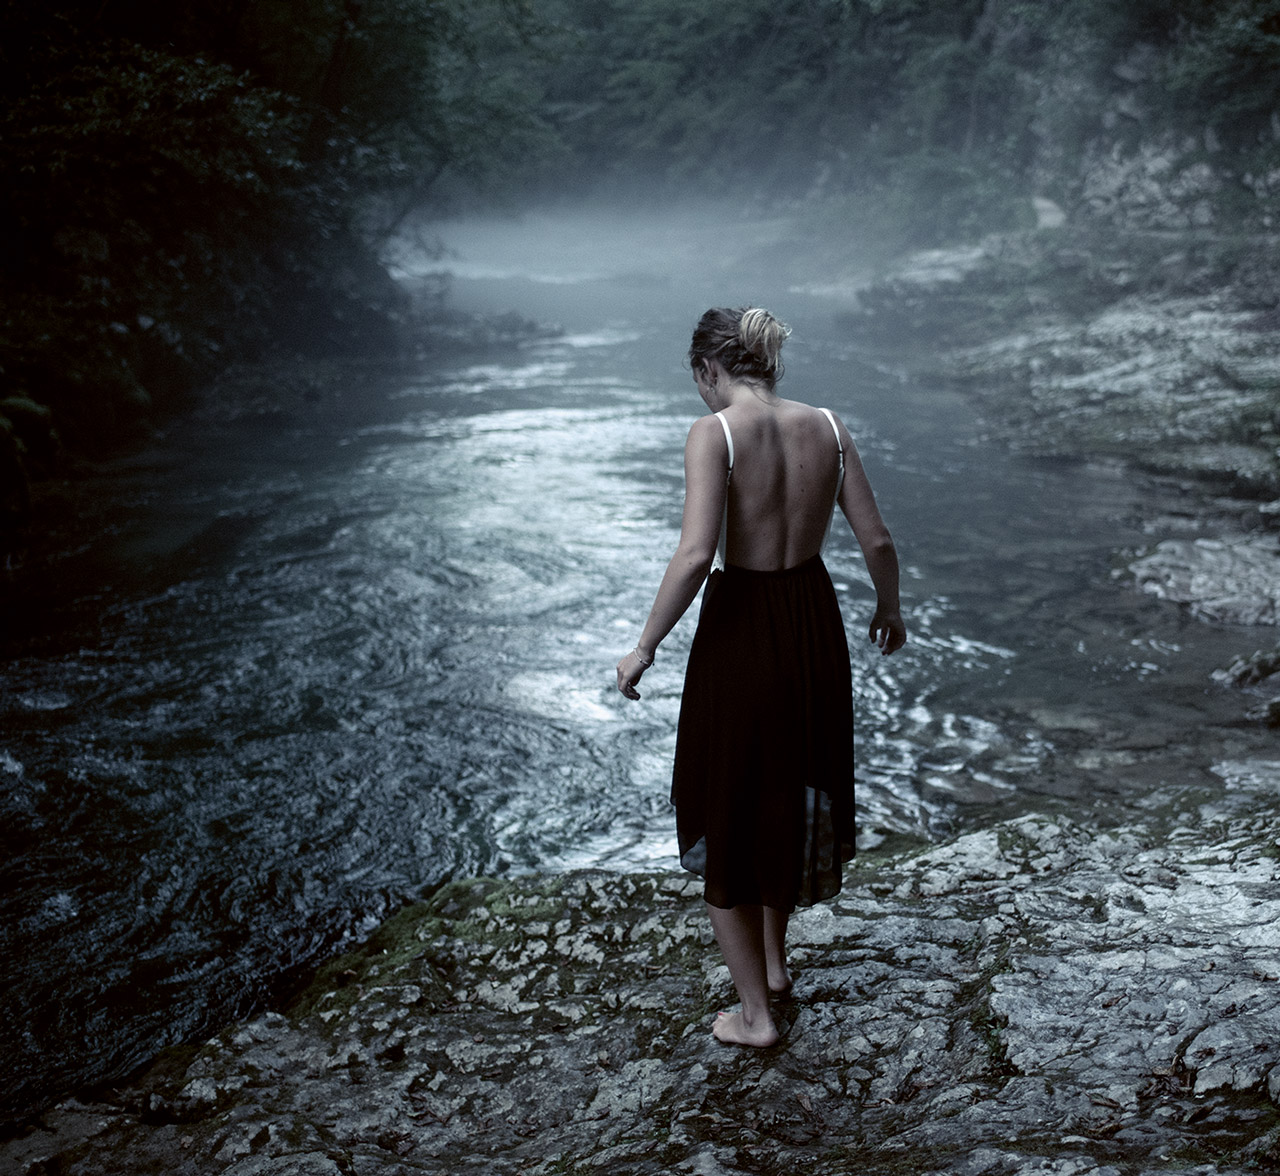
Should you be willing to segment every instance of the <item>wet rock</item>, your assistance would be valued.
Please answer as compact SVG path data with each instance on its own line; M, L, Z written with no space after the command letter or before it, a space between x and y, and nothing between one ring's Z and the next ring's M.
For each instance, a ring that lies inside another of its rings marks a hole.
M1044 232L994 235L979 245L909 256L859 295L859 309L848 317L850 330L869 347L891 347L898 363L907 342L927 375L960 386L977 401L992 435L1026 451L1068 458L1105 458L1160 475L1218 488L1255 501L1257 523L1272 526L1270 503L1280 492L1280 428L1275 391L1280 387L1280 291L1276 279L1280 237L1262 236L1246 241L1190 233L1182 239L1153 234L1105 232L1087 225ZM1168 192L1159 157L1151 157L1141 167L1154 191ZM1193 187L1194 169L1179 174Z
M1230 683L1237 686L1253 686L1264 682L1273 675L1280 672L1280 645L1272 650L1261 650L1247 657L1238 658L1227 667L1214 673L1213 678L1218 681Z
M600 873L456 883L391 920L365 948L327 966L291 1009L233 1026L192 1053L166 1060L114 1098L141 1109L146 1094L181 1110L181 1115L51 1113L69 1131L21 1154L75 1176L149 1170L294 1176L328 1173L707 1172L1084 1174L1255 1171L1275 1149L1280 1109L1280 864L1273 847L1280 810L1280 762L1252 760L1216 764L1218 788L1168 788L1141 822L1100 832L1047 816L1023 816L930 848L859 858L836 900L795 914L791 931L795 992L776 1009L786 1031L780 1046L760 1052L721 1047L708 1033L716 1009L734 1001L730 979L709 940L697 882L682 875L614 876ZM0 1167L17 1153L0 1144Z
M1245 330L1249 315L1216 298L1159 298L1135 294L1080 321L1052 316L1021 331L955 351L942 364L945 373L965 386L986 405L1000 433L1027 450L1065 456L1106 456L1161 474L1189 476L1260 497L1273 494L1280 483L1276 430L1270 419L1280 372L1275 333Z
M254 1157L240 1160L224 1170L223 1176L343 1176L343 1170L334 1159L322 1153L304 1153L277 1157Z
M1188 605L1193 614L1208 620L1245 625L1274 625L1280 623L1280 541L1273 537L1244 535L1227 538L1186 540L1174 539L1159 542L1154 551L1131 562L1130 569L1139 587L1162 598Z
M1272 677L1280 672L1280 645L1272 650L1260 650L1249 656L1238 658L1228 666L1213 672L1214 681L1244 689L1254 696L1264 692L1272 694L1244 712L1247 718L1260 721L1270 726L1280 726L1280 694L1273 693L1280 680Z
M1247 717L1261 721L1270 726L1280 726L1280 697L1276 697L1258 705L1245 713Z
M421 312L411 317L407 331L413 353L422 358L443 351L487 350L523 346L563 335L563 328L558 325L531 320L513 312L486 314L464 312L442 304L428 303Z
M1083 169L1081 199L1089 215L1133 229L1165 231L1210 226L1215 220L1215 200L1223 188L1223 178L1206 162L1183 150L1172 139L1144 141L1134 150L1117 141L1096 141L1087 151ZM1118 115L1141 121L1141 112L1131 101L1116 111Z
M1062 227L1067 222L1067 213L1054 201L1044 196L1033 197L1032 202L1038 229L1054 229Z

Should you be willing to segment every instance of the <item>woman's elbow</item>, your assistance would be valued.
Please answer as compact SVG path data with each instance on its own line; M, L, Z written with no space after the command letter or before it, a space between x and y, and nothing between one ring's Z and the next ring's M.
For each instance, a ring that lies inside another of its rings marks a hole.
M677 553L677 558L682 567L694 578L703 579L710 571L716 552L715 544L709 546L701 542L681 543Z
M864 547L868 555L886 556L896 554L896 548L890 532L883 526L867 537Z

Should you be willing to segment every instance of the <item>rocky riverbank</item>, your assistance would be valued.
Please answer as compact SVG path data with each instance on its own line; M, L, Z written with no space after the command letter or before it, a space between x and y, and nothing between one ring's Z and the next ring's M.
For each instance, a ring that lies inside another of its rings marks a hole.
M848 324L864 344L894 357L922 355L916 375L962 389L977 407L992 442L1053 459L1121 465L1158 485L1167 508L1143 522L1152 539L1144 550L1116 552L1133 586L1186 606L1199 618L1220 624L1274 626L1280 621L1280 285L1280 238L1272 232L1234 235L1205 231L1125 231L1093 225L991 236L977 245L914 254L901 260L862 293ZM1275 672L1232 675L1221 677L1249 691L1248 714L1273 723L1280 714ZM1269 641L1250 661L1255 670L1280 663Z
M1025 451L1048 456L1116 461L1202 489L1207 496L1250 504L1258 526L1274 526L1280 489L1280 286L1260 273L1280 263L1280 241L1273 234L1255 239L1197 239L1186 234L1128 234L1059 230L993 236L977 246L911 255L863 293L852 321L875 342L894 344L907 335L925 346L927 374L964 388L980 405L992 436Z
M1149 817L1104 831L1032 814L928 848L904 847L859 859L837 901L800 913L793 922L794 995L780 1009L787 1030L779 1047L759 1052L719 1046L707 1032L715 1010L734 1000L693 884L685 875L620 876L601 873L457 882L390 920L361 951L328 964L291 1006L230 1027L205 1045L171 1052L129 1085L63 1104L0 1149L4 1171L89 1176L153 1171L267 1176L380 1173L818 1173L822 1174L1249 1173L1280 1165L1280 868L1273 837L1280 811L1280 762L1219 762L1202 780L1169 787L1144 801Z

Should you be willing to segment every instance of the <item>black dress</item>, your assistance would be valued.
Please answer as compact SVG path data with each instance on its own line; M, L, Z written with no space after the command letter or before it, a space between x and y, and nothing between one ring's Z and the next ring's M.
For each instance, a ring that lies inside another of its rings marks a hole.
M840 890L842 866L855 853L853 721L849 651L835 593L820 554L793 568L769 572L731 566L711 574L689 658L679 721L672 790L682 866L704 877L706 901L719 908L758 903L786 912L831 896Z

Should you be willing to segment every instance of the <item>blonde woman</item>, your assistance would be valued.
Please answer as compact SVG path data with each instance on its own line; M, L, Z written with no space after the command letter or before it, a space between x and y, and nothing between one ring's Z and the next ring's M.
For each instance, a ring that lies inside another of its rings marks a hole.
M681 706L672 787L682 865L703 877L709 918L741 1001L740 1012L720 1013L711 1031L723 1043L768 1047L779 1041L769 997L791 989L785 946L787 919L797 905L809 905L839 892L843 864L854 855L852 693L848 648L836 596L820 554L837 505L859 541L878 599L868 634L885 655L897 651L907 640L898 602L898 558L849 432L834 413L777 395L781 348L790 330L761 307L707 310L694 331L689 356L698 392L712 413L694 422L685 449L686 490L681 535L637 645L617 663L617 689L630 700L664 639L706 582L703 606L690 652Z

